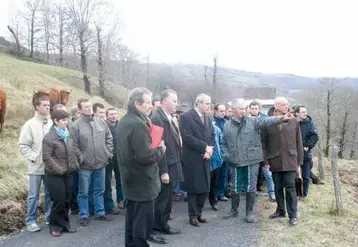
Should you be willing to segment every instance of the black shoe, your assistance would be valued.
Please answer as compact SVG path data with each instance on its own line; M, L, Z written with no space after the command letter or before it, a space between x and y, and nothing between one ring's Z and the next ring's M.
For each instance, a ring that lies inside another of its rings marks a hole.
M212 206L211 204L212 209L215 211L219 211L219 208L217 204L213 204Z
M271 219L282 218L284 218L287 216L284 214L279 212L276 212L268 217Z
M178 229L170 228L168 229L166 229L162 231L163 234L170 235L176 235L181 233L182 232Z
M88 226L89 222L89 219L87 218L80 218L79 220L79 224L83 226Z
M296 218L291 218L289 221L290 226L296 226L298 223Z
M199 223L206 223L209 221L207 219L201 216L198 216L197 219Z
M102 215L100 216L96 216L95 218L96 220L105 221L112 221L113 219L113 218L106 215Z
M76 229L70 227L63 230L66 232L69 233L76 233Z
M106 212L106 214L115 215L119 215L120 214L120 210L117 208L112 208L112 209Z
M162 237L157 234L151 234L148 239L148 241L158 244L165 244L167 243L166 239Z

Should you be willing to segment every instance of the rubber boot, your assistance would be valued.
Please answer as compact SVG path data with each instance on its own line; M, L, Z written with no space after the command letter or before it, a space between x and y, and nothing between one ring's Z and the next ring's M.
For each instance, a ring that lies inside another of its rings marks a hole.
M240 194L238 193L232 193L231 196L231 209L224 217L223 215L223 219L227 219L237 217L238 215L238 208L240 200Z
M249 223L253 223L257 221L258 220L254 218L253 212L256 195L256 192L247 192L246 195L246 222Z

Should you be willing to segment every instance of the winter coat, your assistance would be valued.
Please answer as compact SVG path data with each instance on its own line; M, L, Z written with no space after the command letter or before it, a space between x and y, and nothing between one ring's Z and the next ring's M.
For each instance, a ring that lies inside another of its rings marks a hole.
M122 184L124 195L128 200L137 201L150 201L155 199L159 194L161 186L159 175L158 162L164 157L164 149L161 147L151 148L152 139L150 133L150 119L140 113L135 109L130 108L127 113L119 122L116 129L116 145Z
M109 163L109 159L113 157L113 140L112 135L105 121L101 119L93 117L85 116L81 116L78 120L73 123L70 130L70 134L74 142L74 149L78 160L80 164L80 169L90 169L88 170L100 169L104 167Z
M247 166L260 163L263 159L263 155L261 141L259 133L261 128L265 126L276 124L280 122L281 117L258 117L244 116L240 121L234 118L233 118L226 123L224 130L222 146L223 153L226 160L233 166L240 167Z
M25 123L21 129L18 144L20 152L25 159L28 167L28 175L44 175L45 171L42 152L42 142L44 137L49 131L53 123L49 116L41 116L36 112L34 117L29 120Z
M299 123L296 119L293 119L288 122L264 127L261 131L261 137L263 150L265 159L265 163L269 163L271 172L278 172L297 171L298 166L303 164L303 150L302 139L300 130ZM268 114L274 114L274 110L270 110Z
M319 138L318 135L317 130L310 116L307 116L307 118L299 122L302 137L303 147L307 147L309 151L304 151L304 159L308 159L312 158L312 150L315 146L317 143Z
M50 174L57 175L63 175L71 173L79 169L79 164L74 151L73 143L73 139L69 136L66 142L59 137L54 127L53 126L43 139L43 160L45 164L45 172Z
M224 160L221 148L222 138L222 133L219 127L217 127L214 123L215 141L214 148L214 152L210 160L211 170L212 171L222 166Z
M180 130L183 142L182 153L182 165L184 177L184 181L181 185L181 188L188 193L198 194L203 193L208 193L210 190L210 160L203 159L205 152L207 146L214 146L215 136L214 130L211 118L207 115L204 115L204 123L202 122L198 113L193 107L192 109L184 113L180 117Z

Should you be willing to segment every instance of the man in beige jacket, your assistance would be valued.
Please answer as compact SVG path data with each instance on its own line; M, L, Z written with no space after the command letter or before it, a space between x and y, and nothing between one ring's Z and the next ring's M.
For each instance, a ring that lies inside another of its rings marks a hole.
M44 175L45 171L42 156L42 142L43 138L49 131L52 125L52 121L49 116L50 110L50 100L46 97L40 97L35 100L34 104L35 110L36 108L35 116L26 122L23 126L21 130L18 144L22 155L25 159L28 165L29 183L29 190L27 202L27 213L26 220L27 230L31 232L41 231L37 221L37 211L40 191L41 181L44 181ZM46 222L47 224L50 214L51 206L51 202L49 194L45 186L45 214Z

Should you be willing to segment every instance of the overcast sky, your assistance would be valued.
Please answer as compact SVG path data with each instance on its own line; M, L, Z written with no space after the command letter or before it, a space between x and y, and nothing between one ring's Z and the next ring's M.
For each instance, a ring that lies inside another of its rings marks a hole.
M120 13L123 24L122 32L123 42L143 56L150 54L151 61L157 62L211 64L213 55L218 54L219 65L244 70L271 73L291 73L310 76L334 76L339 77L354 76L358 77L358 1L353 0L215 0L116 0L116 6ZM6 26L21 0L1 0L0 17L0 36L8 36Z

